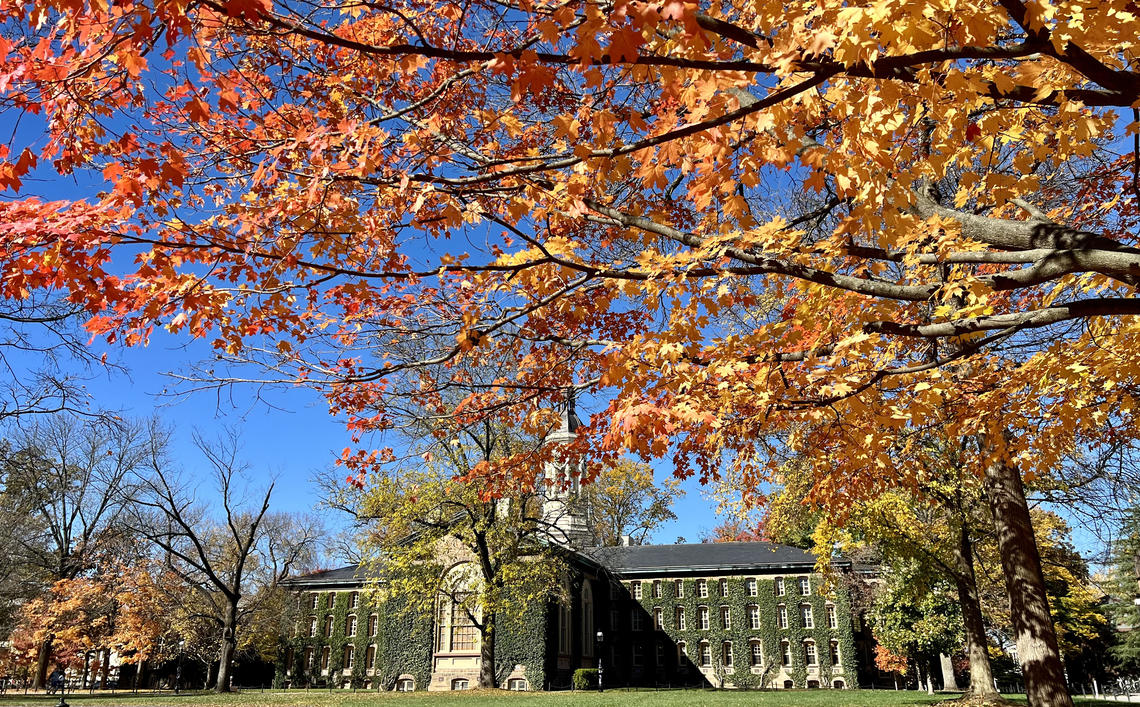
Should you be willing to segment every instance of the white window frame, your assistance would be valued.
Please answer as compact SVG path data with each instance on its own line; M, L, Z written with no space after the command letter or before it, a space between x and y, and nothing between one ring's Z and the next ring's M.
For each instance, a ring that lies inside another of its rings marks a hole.
M731 630L732 625L731 612L731 608L728 606L722 606L720 611L721 619L722 629L727 630Z
M778 577L774 579L775 593L776 596L786 596L786 590L783 577Z
M810 604L801 604L800 606L801 624L804 629L814 629L814 620L813 609Z
M753 597L758 596L758 583L756 578L752 577L746 579L747 595Z
M838 623L836 607L833 605L826 605L828 628L833 629L838 629Z
M816 666L819 664L817 647L814 641L810 640L805 640L804 645L805 665L809 667Z
M698 598L708 598L708 591L707 580L701 579L697 581L697 592Z
M810 577L798 577L798 585L801 596L811 596L811 586Z
M779 605L777 608L777 627L780 629L788 629L788 617L786 605Z
M709 608L706 606L698 606L698 628L701 630L709 630L710 626Z
M750 630L759 630L761 626L760 610L758 605L748 605L749 626Z

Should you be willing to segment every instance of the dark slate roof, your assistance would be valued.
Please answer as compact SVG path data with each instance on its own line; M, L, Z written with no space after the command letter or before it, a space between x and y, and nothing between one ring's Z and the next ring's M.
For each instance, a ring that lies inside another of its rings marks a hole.
M368 579L368 573L357 565L353 565L332 569L319 571L286 579L282 584L302 586L331 585L359 585Z
M587 549L588 556L617 574L708 573L724 573L744 571L774 571L784 568L810 568L816 564L816 556L810 552L789 546L763 542L732 542L720 543L627 546ZM848 564L843 560L838 564Z

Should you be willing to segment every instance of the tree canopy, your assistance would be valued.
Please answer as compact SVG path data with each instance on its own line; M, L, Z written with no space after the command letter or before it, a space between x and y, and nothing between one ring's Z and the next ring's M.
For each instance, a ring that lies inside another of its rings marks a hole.
M717 477L728 464L754 495L776 471L761 443L770 434L789 435L818 471L811 493L834 505L915 480L896 474L885 429L906 436L935 421L948 438L965 440L963 466L986 479L992 513L1009 521L1002 552L1033 700L1068 702L1036 691L1038 653L1053 685L1062 679L1044 593L1021 481L1051 471L1080 438L1096 445L1132 435L1137 380L1137 124L1140 78L1132 52L1140 21L1126 0L786 2L495 2L295 3L288 0L158 0L109 4L79 0L19 0L1 8L0 102L6 118L28 117L44 135L0 154L0 183L19 197L0 204L2 294L11 299L54 288L88 311L93 335L140 344L158 327L210 339L221 358L262 363L269 379L320 385L357 432L387 427L394 394L428 399L451 387L467 388L464 412L497 415L536 433L546 422L537 411L576 385L604 401L583 437L601 455L673 456L678 476ZM33 177L52 170L92 183L86 199L63 202L35 194ZM519 364L484 386L466 376L468 366L510 359ZM797 434L805 424L822 429L808 449ZM378 457L366 452L346 459L366 471ZM229 375L215 362L201 375L224 383Z

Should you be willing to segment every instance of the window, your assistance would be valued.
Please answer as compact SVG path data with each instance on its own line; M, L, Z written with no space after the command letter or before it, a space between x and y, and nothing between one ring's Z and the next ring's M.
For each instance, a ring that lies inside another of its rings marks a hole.
M370 645L366 647L365 660L365 669L370 670L375 667L376 647L375 645Z
M785 596L785 590L784 581L782 577L777 577L774 582L775 594L777 596Z
M722 645L722 659L724 667L729 668L733 668L733 661L732 642L724 642Z
M368 625L368 636L373 637L377 635L378 625L378 617L375 613L369 616Z
M701 630L708 630L710 626L709 623L709 612L708 607L703 607L698 607L698 625Z
M836 609L834 605L829 605L826 607L828 628L833 629L837 629L838 625Z
M660 580L655 580L652 584L652 598L661 598L661 584Z
M478 632L463 605L462 598L455 600L445 597L440 598L437 620L437 651L442 652L473 652L478 647Z
M786 606L780 605L777 609L777 628L784 629L788 628L788 615Z
M791 666L791 655L790 644L786 641L781 643L782 654L782 658L781 658L783 666Z
M326 615L324 623L324 637L331 637L334 617L331 615Z
M686 622L685 611L683 607L679 606L675 608L674 619L674 627L678 630L686 630Z
M760 641L750 641L750 660L751 666L757 667L762 666L763 660L762 645Z
M618 631L620 628L620 612L616 609L610 609L610 631Z
M684 598L684 585L683 580L678 579L674 581L676 597L679 598Z
M315 637L317 633L317 625L318 621L316 617L314 616L310 618L308 637Z
M329 592L327 595L327 599L326 608L330 609L334 607L336 600L336 592Z
M349 637L355 637L357 629L357 617L354 615L349 615L346 619L346 624L345 635Z
M663 668L665 664L665 644L661 641L656 641L656 666L659 668Z
M316 610L318 605L318 599L319 595L316 593L312 593L309 597L309 610Z
M595 609L591 584L588 582L583 585L582 594L581 643L584 656L589 657L594 656L595 632L594 627Z
M293 667L294 653L294 649L290 647L286 649L285 658L285 663L284 667L286 672L291 672Z
M612 583L608 585L609 597L610 600L616 600L619 596L618 589L618 585Z
M654 630L663 630L663 619L662 621L663 612L661 608L655 608L653 612L654 624Z
M639 631L643 629L643 622L642 613L640 609L635 608L631 614L630 621L631 630L635 631Z
M806 665L810 666L814 666L818 664L817 652L815 643L811 641L807 641L804 645L805 661Z
M759 607L755 605L750 605L748 608L749 628L753 630L757 630L761 628L760 614Z
M642 667L644 664L644 646L639 642L633 642L631 650L631 665L634 667Z
M728 580L723 578L719 580L719 589L721 597L728 597Z
M722 628L728 630L726 629L731 629L731 611L729 607L725 606L726 607L721 607L721 612L720 610Z
M634 599L640 600L642 597L642 582L633 582L630 586L631 593Z
M351 670L354 666L355 650L353 645L349 644L344 647L342 664L342 668L346 670Z
M711 650L710 645L706 642L702 642L699 647L699 655L700 665L703 667L707 667L711 665Z
M305 669L312 670L313 665L314 653L314 649L310 646L305 649L303 661L303 665Z
M814 623L812 607L805 604L800 606L801 624L804 629L810 629L814 628Z
M686 650L687 646L684 641L678 641L677 646L677 652L678 664L683 666L687 658L687 654Z
M397 681L395 690L399 692L412 692L415 688L413 679L403 678Z
M527 683L525 679L521 678L511 678L507 684L507 689L511 691L527 691Z
M359 604L359 592L351 592L349 599L349 609L354 609L358 608Z
M325 645L322 649L321 658L321 667L320 665L322 671L327 671L329 667L330 655L330 647Z
M843 680L835 680L833 683L833 689L845 689L845 684Z
M572 642L571 633L572 629L571 614L571 609L568 603L558 605L558 622L559 650L561 654L570 655L572 648Z
M758 596L758 586L756 578L748 578L746 581L746 587L748 596Z
M708 598L708 590L707 581L703 579L697 581L697 593L699 598Z
M840 665L839 645L837 641L830 641L830 660L832 665L836 666Z
M451 691L460 691L469 689L469 681L465 678L457 678L452 680L451 685Z
M809 577L798 577L799 591L802 596L809 596L811 593L810 581Z

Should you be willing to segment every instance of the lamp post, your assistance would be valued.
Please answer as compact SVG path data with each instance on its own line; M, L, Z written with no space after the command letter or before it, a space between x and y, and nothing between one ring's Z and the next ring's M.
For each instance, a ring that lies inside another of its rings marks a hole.
M604 635L602 631L598 631L596 634L596 645L598 664L597 672L598 680L598 686L599 692L603 692L603 653L602 649L604 641Z
M183 655L185 643L185 639L180 639L178 646L179 652L176 666L176 670L174 688L174 693L177 695L180 691L180 682L182 674L183 660Z

